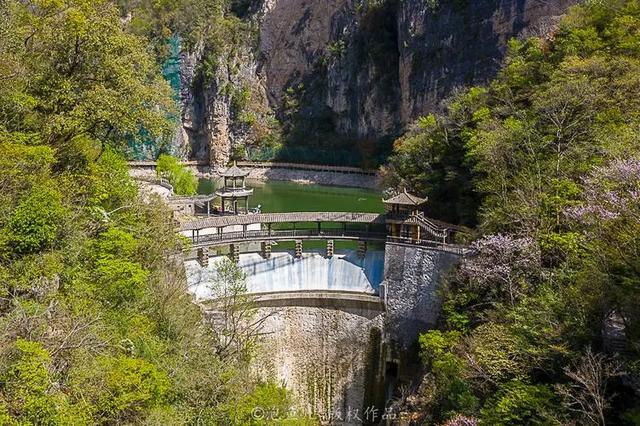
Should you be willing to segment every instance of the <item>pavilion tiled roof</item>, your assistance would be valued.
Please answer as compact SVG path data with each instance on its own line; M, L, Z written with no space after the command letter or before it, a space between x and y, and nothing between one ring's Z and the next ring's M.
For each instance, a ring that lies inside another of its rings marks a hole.
M427 198L422 198L408 193L405 189L404 191L395 196L383 201L386 204L392 204L414 206L419 206L424 204L427 202Z
M234 161L234 165L226 169L222 174L223 177L246 177L250 172L246 170L241 169L237 166L235 162Z

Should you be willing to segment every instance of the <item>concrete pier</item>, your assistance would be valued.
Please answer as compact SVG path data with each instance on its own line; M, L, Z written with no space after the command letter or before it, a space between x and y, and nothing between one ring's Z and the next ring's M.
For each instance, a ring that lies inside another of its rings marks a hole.
M240 248L238 244L230 244L230 249L229 256L232 261L237 264L239 261L240 252Z
M361 260L362 259L366 256L367 248L367 242L365 241L359 241L358 244L358 256Z
M203 247L205 248L199 248L197 251L197 260L201 267L205 268L208 267L209 261L209 251L207 247Z
M328 258L332 258L334 255L334 249L335 247L334 240L327 240L326 253L326 257Z
M269 259L271 258L272 250L272 243L269 241L263 241L265 242L261 242L261 255L263 259Z

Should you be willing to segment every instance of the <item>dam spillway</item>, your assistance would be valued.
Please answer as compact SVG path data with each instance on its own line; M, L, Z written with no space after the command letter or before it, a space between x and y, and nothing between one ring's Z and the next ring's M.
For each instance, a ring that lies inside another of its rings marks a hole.
M384 201L384 212L354 211L355 203L340 211L298 210L297 198L282 212L248 211L243 171L233 167L223 173L230 179L240 179L241 183L224 184L223 200L233 212L210 210L210 202L207 198L206 214L195 208L200 199L183 201L174 207L178 212L190 214L194 218L180 223L179 232L193 243L185 252L185 267L189 289L214 324L224 316L217 301L227 301L225 285L219 279L218 266L229 258L242 270L246 278L246 291L254 300L254 317L261 327L257 339L260 348L251 367L258 378L283 384L295 398L297 407L314 416L332 421L332 413L383 406L391 384L403 375L405 380L416 372L407 353L420 334L435 324L441 307L437 289L440 278L463 253L463 248L452 245L452 230L449 225L426 218L421 208L426 200L404 192ZM358 250L335 251L335 240L357 246ZM295 251L282 251L284 245L295 243ZM322 240L326 250L307 250L317 245ZM381 246L384 242L384 251L370 249Z
M247 292L252 294L263 293L307 291L315 290L354 292L370 294L378 294L384 273L384 251L368 251L364 258L359 258L355 250L345 250L328 259L319 251L304 252L300 259L296 259L292 251L274 252L270 259L264 259L257 253L240 253L238 265L247 276ZM211 298L210 281L215 279L216 267L226 257L218 256L210 259L208 267L204 268L195 260L185 262L189 290L199 301Z

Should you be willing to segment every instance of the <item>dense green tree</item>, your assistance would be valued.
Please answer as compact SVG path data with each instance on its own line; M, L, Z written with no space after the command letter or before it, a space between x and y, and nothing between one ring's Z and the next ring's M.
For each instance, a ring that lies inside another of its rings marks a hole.
M158 157L156 170L159 177L167 179L172 186L175 193L182 195L192 195L196 193L198 182L193 172L187 167L182 165L177 158L166 154L162 154Z
M153 59L146 53L145 40L124 31L114 4L108 1L92 1L74 0L54 2L36 0L28 2L8 1L2 3L3 31L8 37L0 39L0 56L10 64L3 77L3 88L0 92L0 115L4 127L9 131L37 133L42 142L60 147L80 136L89 136L102 143L122 144L125 138L135 138L143 128L155 137L161 137L171 130L166 115L175 109L167 83L163 80Z
M0 2L0 424L239 424L234 404L240 401L289 406L288 393L275 386L264 386L252 379L246 366L251 354L244 347L231 354L216 353L218 338L187 291L183 273L172 258L183 248L170 212L160 198L141 200L121 151L126 144L135 143L142 130L160 139L172 126L168 117L175 107L144 34L133 35L120 16L114 2L74 0L46 1L10 1ZM194 176L181 170L177 186L193 191ZM246 405L241 418L247 419Z
M638 332L640 325L636 300L640 297L638 257L638 196L640 189L639 103L636 94L640 88L640 2L634 0L588 1L572 8L549 37L510 41L507 58L497 77L484 88L474 88L455 94L444 112L420 119L414 131L398 141L387 171L387 182L430 196L432 213L465 223L477 216L481 238L471 245L472 253L448 278L442 292L445 307L441 329L422 336L421 343L431 354L425 361L428 372L423 383L436 391L423 397L431 418L442 420L460 415L476 418L482 424L631 424L640 402L637 397ZM475 405L445 403L457 394L442 383L457 383L478 401ZM447 197L438 193L460 177L465 177Z

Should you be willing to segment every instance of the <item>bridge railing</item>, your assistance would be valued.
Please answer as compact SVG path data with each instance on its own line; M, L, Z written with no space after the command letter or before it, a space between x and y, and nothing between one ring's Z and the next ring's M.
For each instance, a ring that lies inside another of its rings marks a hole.
M205 245L209 243L219 243L239 241L256 240L262 239L267 240L271 238L280 239L284 239L289 238L293 239L300 238L323 238L371 240L386 241L386 234L382 233L362 231L355 231L338 229L334 230L297 229L295 230L264 230L227 232L216 234L197 235L191 240L197 245Z
M466 247L445 243L429 240L416 240L411 238L399 237L393 237L389 236L386 240L390 243L432 248L457 254L464 255L468 250Z

